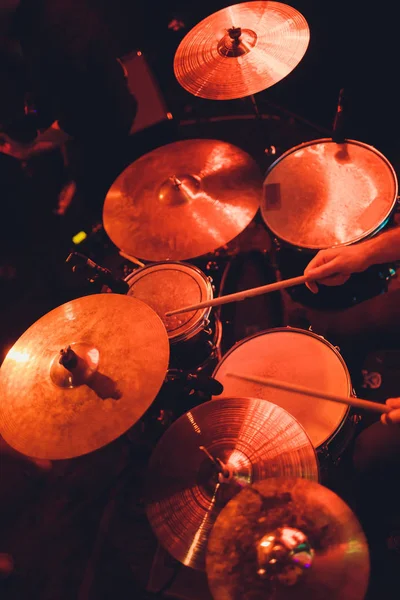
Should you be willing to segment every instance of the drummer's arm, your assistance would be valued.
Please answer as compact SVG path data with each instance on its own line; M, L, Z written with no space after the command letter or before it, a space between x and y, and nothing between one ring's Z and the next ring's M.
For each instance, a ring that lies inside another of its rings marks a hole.
M310 261L303 274L313 280L306 285L315 293L318 289L315 282L320 282L326 285L341 285L354 273L363 271L372 265L400 261L400 226L396 226L366 241L352 245L322 250Z
M363 243L365 246L367 258L367 266L378 264L400 261L400 226L396 226Z

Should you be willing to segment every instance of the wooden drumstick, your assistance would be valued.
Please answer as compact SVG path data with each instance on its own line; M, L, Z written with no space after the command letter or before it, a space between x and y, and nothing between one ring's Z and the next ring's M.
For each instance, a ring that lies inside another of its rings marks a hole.
M122 251L119 251L120 257L121 255L124 259L125 258L131 262L138 265L138 266L143 267L145 266L145 264L135 257L132 256Z
M310 277L300 276L298 277L292 278L277 282L231 294L193 305L181 308L171 311L165 313L165 316L170 316L203 308L212 307L235 301L239 301L259 295L271 292L306 283L307 281L311 281Z
M354 407L368 410L380 413L387 413L391 410L387 405L383 405L379 403L357 398L337 395L318 391L299 385L272 379L255 376L229 372L225 375L240 379L286 391L313 397L320 399L327 400L349 405Z

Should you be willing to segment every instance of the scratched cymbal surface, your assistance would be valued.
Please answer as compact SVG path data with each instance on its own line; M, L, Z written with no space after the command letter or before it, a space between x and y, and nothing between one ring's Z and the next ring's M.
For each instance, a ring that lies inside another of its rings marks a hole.
M25 331L9 351L0 369L0 430L3 437L13 448L26 455L40 458L61 459L82 455L102 447L126 432L144 413L154 400L165 378L169 359L169 341L164 325L156 313L142 301L126 296L114 294L95 294L76 299L59 306L43 316ZM75 368L66 369L59 361L61 350L70 345L79 363Z
M131 164L118 176L107 193L103 208L103 223L108 236L120 250L148 261L173 260L185 260L211 252L227 243L244 230L254 217L260 205L262 193L262 178L258 165L251 156L236 146L217 140L193 139L171 143L149 152Z
M210 535L206 560L207 577L212 595L215 600L259 600L263 599L284 600L340 600L362 600L366 594L369 578L369 551L365 535L356 516L340 497L327 488L314 481L296 478L277 477L258 482L246 488L233 498L219 514Z
M282 475L309 478L317 481L319 476L316 454L311 442L302 426L285 410L265 400L245 398L225 398L213 400L197 406L174 422L163 435L150 458L145 495L146 512L150 523L160 542L171 555L185 565L200 570L204 569L208 536L218 514L225 504L244 487L255 481ZM221 480L213 462L200 447L204 447L210 455L223 462L230 475Z
M252 1L226 7L202 20L186 35L178 47L174 59L174 73L181 86L194 95L204 98L218 100L236 99L252 95L270 87L284 78L299 64L307 49L310 36L308 24L302 14L294 8L280 2Z

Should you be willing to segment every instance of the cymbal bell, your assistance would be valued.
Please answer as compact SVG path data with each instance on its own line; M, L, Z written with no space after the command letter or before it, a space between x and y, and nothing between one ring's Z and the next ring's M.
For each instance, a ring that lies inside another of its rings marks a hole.
M296 478L277 477L258 482L245 488L224 507L218 516L210 535L206 559L206 569L209 586L214 600L233 600L239 598L246 600L363 600L367 591L369 576L369 552L366 538L358 520L352 511L339 496L327 488L314 481Z
M218 514L228 501L250 483L270 477L289 475L317 480L319 475L315 451L305 431L289 413L265 400L242 398L224 398L210 401L196 407L175 421L162 436L150 459L145 494L146 512L150 523L161 545L175 558L187 566L200 570L205 569L205 559L208 536Z
M262 177L258 166L250 155L233 145L218 140L192 139L172 143L158 148L146 154L127 167L117 178L107 193L103 208L103 223L108 236L121 251L148 261L183 260L207 254L224 245L244 230L254 217L260 205L262 193Z
M146 304L132 297L114 294L95 294L70 301L47 313L32 325L17 341L9 351L0 369L0 433L11 447L28 456L50 459L65 459L88 453L109 443L124 433L138 421L156 397L167 373L169 357L169 342L167 333L159 316Z
M282 3L270 1L250 1L226 7L205 18L186 35L179 45L174 58L174 73L181 86L193 95L208 99L221 100L236 99L252 95L270 87L284 78L299 64L307 49L310 35L308 25L302 14L292 7Z

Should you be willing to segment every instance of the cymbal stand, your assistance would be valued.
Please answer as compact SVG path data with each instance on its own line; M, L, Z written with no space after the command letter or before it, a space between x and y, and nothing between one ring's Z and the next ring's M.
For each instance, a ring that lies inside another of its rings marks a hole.
M257 119L261 121L262 120L262 116L259 110L254 94L253 94L249 96L249 97L251 101L254 112L255 115Z
M266 99L266 104L276 111L280 112L293 119L307 126L321 134L325 137L332 137L332 129L327 129L299 115L279 105L273 103Z
M281 106L266 100L267 112L270 113L269 108L273 109L274 117L279 120L280 119L279 114L280 113L314 130L321 136L330 138L332 135L332 130L324 128L317 124L312 122L305 118ZM268 169L272 161L276 159L278 151L277 146L271 139L270 133L264 123L259 129L259 133L262 137L263 149L262 169ZM260 108L260 104L252 93L248 98L250 99L256 120L258 120L260 124L271 118L271 115L269 114L269 119L263 118L263 113Z
M260 125L257 132L260 137L263 150L263 157L260 165L262 169L266 169L270 161L268 159L276 153L276 146L272 143L270 133L264 122L269 120L270 116L263 115L259 108L257 101L254 94L247 96L250 100L256 121L258 121Z

